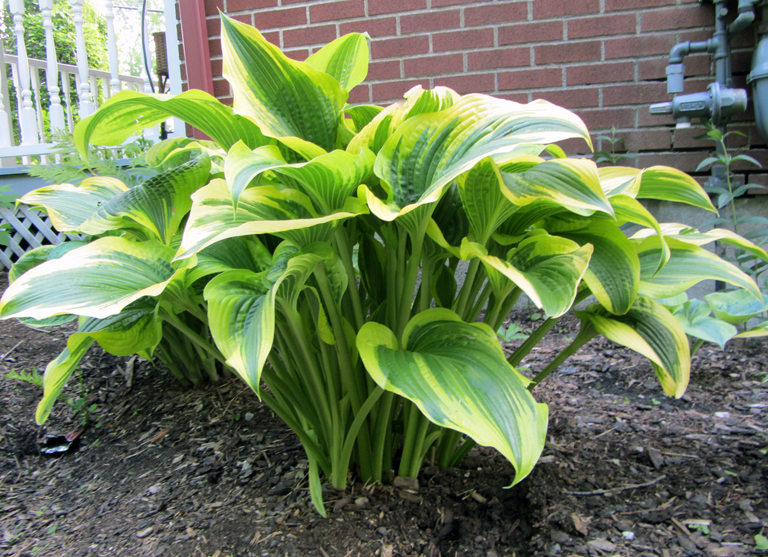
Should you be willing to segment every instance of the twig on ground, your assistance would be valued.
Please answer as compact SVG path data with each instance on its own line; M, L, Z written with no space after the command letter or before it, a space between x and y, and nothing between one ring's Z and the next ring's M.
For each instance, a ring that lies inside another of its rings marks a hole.
M7 357L20 345L25 341L21 340L9 350L4 354L0 357L0 361L4 361L6 357Z
M603 489L591 491L564 491L565 494L577 496L584 496L603 495L613 493L618 493L624 491L638 489L652 486L667 478L665 474L653 480L642 484L633 484L622 487L610 489Z

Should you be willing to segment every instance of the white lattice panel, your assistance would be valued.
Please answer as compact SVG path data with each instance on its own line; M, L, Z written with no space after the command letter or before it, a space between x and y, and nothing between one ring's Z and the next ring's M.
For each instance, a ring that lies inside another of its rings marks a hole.
M0 251L0 264L7 270L26 252L37 247L50 244L57 245L68 239L80 239L81 236L69 235L55 231L49 218L42 213L25 205L19 205L15 211L7 208L0 208L0 222L10 224L13 230L8 232L11 236L9 245Z

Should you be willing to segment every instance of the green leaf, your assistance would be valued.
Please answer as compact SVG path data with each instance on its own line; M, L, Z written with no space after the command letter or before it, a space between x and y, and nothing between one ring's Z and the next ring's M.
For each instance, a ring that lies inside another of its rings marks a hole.
M321 215L316 212L309 197L298 191L290 189L278 189L273 186L261 186L248 189L242 193L236 214L226 181L215 179L192 195L193 205L187 223L182 242L176 257L178 259L188 258L213 243L224 239L254 234L272 234L289 240L300 247L331 238L334 228L334 223L366 212L366 207L355 198L349 198L342 209L329 215Z
M718 157L707 157L699 163L699 164L694 172L698 172L702 170L715 163L720 162L721 159Z
M584 311L575 312L576 316L593 326L598 333L602 334L612 341L639 353L651 361L657 376L666 394L678 398L682 397L687 387L690 373L690 355L688 341L684 331L675 317L663 306L654 300L644 296L638 296L634 306L623 316L612 315L603 308L595 304Z
M12 283L26 272L35 267L48 260L48 256L55 246L51 245L44 245L28 251L21 256L13 265L8 274L8 282Z
M752 329L736 335L734 338L754 338L759 337L768 336L768 321L764 321Z
M204 153L193 160L159 174L139 185L114 197L99 207L93 216L79 225L78 230L84 233L92 235L123 228L138 228L149 230L154 237L167 246L192 206L191 195L208 182L210 171L210 158Z
M64 257L40 264L23 275L7 288L0 302L0 314L1 318L14 317L29 317L40 319L63 313L102 318L118 313L127 305L144 296L159 296L172 279L174 270L170 263L174 251L154 241L132 242L120 237L104 237L70 252Z
M669 260L671 253L662 233L661 226L655 218L642 204L632 197L625 195L617 195L610 198L610 201L614 209L617 221L621 224L629 222L645 226L655 231L660 239L660 248L658 265L656 270L661 269Z
M401 350L392 330L380 324L367 322L357 335L357 346L368 373L380 387L413 401L425 416L438 425L459 431L469 436L481 445L495 447L512 463L516 471L514 483L518 483L532 470L544 447L548 414L547 405L536 402L527 390L528 380L508 364L492 329L481 323L464 324L451 310L439 308L424 311L410 320L403 334Z
M99 145L118 145L137 132L154 126L170 117L177 117L208 135L222 148L227 150L236 142L242 140L252 148L268 143L257 126L246 118L233 114L232 109L225 105L209 94L199 90L189 90L176 95L153 95L124 90L114 95L102 105L96 113L80 121L75 128L74 137L75 143L81 155L86 159L88 144Z
M748 162L759 168L762 168L762 164L754 158L748 155L740 154L742 155L737 155L731 158L731 162L738 161L743 161Z
M571 231L559 231L555 228L546 227L550 232L569 239L583 246L590 244L594 248L584 279L591 292L604 307L614 314L624 314L632 307L638 292L640 277L640 263L631 241L612 223L605 221L589 221L585 228Z
M338 128L348 95L336 79L306 63L293 61L283 54L278 47L270 45L256 29L222 15L222 26L223 75L229 82L233 92L233 111L248 118L256 124L265 135L279 139L292 149L307 149L309 143L328 151L335 149Z
M249 270L256 273L268 269L271 264L272 256L266 247L261 243L257 237L250 237L242 236L227 239L214 243L197 253L195 266L187 271L187 280L190 285L200 278L230 270L241 269Z
M361 130L371 122L383 109L383 107L376 105L358 105L354 106L347 106L344 111L352 120L354 124L354 129L359 132Z
M671 297L687 290L703 280L720 280L746 290L758 300L762 300L762 295L752 279L736 267L720 258L716 255L693 244L688 243L669 237L665 239L671 251L670 261L661 269L657 271L660 249L659 237L654 235L643 241L636 247L641 265L641 278L640 291L651 296L663 298Z
M635 198L639 192L643 171L639 169L629 167L611 166L599 168L598 171L601 188L607 197L619 195L623 195Z
M543 199L554 202L579 215L588 216L597 211L613 215L613 208L604 195L595 163L588 159L556 159L538 163L531 168L520 172L508 172L509 166L502 166L501 175L505 186L501 191L516 205L524 206ZM524 163L528 158L520 158ZM530 162L537 162L532 157Z
M467 95L445 110L415 116L403 122L390 137L378 153L374 170L390 193L386 209L377 205L368 197L369 207L379 218L389 221L422 205L438 201L444 190L452 181L488 156L509 158L540 152L544 145L569 138L580 137L589 143L589 135L582 121L573 113L544 101L537 101L524 105L484 95Z
M494 292L498 295L503 294L509 280L523 290L535 305L544 310L548 317L558 317L569 310L576 296L580 282L587 270L592 252L592 246L588 245L581 247L576 243L565 238L543 234L537 234L522 241L519 245L508 252L506 261L488 254L484 247L476 243L464 240L461 249L463 259L480 258L487 270Z
M732 290L732 291L712 293L704 297L706 301L716 317L728 323L734 324L743 323L765 311L768 306L768 296L764 295L762 300L756 298L750 293L744 290Z
M706 232L701 232L686 225L674 223L666 223L661 226L661 231L665 237L672 238L680 241L698 246L702 246L710 243L714 241L719 241L747 251L752 254L768 262L768 254L764 249L734 232L726 229L716 228L710 230ZM642 230L631 237L634 239L644 238L652 235L654 232L647 230Z
M339 38L326 45L306 59L306 63L314 68L335 78L346 91L350 91L356 86L364 81L368 72L369 54L368 42L370 38L367 34L351 33Z
M47 420L55 402L68 379L75 370L83 357L94 341L90 335L82 333L74 333L67 339L67 346L61 354L47 365L43 379L44 394L36 409L36 421L40 426Z
M710 317L711 310L709 306L699 300L692 300L686 302L674 311L674 315L687 335L717 344L722 348L738 332L734 326L719 319Z
M655 166L645 169L643 172L640 190L637 195L637 199L653 199L685 203L712 212L717 212L703 188L693 178L681 171L666 166Z
M497 228L515 212L519 209L505 197L502 191L502 177L497 166L489 156L479 163L468 172L460 177L458 181L461 200L470 225L470 230L475 241L484 246Z
M225 175L236 204L246 187L256 179L255 185L260 185L259 178L268 170L275 176L272 181L297 190L310 197L317 211L322 214L330 214L342 208L348 198L367 177L371 175L375 157L369 149L363 149L356 154L335 150L304 163L288 164L281 157L277 148L273 146L265 147L252 151L243 144L236 144L230 151L225 164Z
M42 207L50 218L53 226L60 232L77 232L82 224L90 218L105 204L115 197L130 190L123 182L113 178L99 176L85 179L77 186L70 184L64 184L48 186L37 189L23 196L19 201L28 205Z
M263 280L265 273L256 273L245 270L234 270L222 273L209 282L205 289L204 295L208 305L209 326L216 345L227 360L227 364L234 369L245 383L258 395L261 371L273 344L275 324L274 307L274 289Z
M107 352L116 356L125 356L145 352L151 354L162 339L162 322L156 313L157 301L151 298L142 298L124 308L119 314L112 315L103 319L87 318L82 318L79 327L79 333L87 333Z

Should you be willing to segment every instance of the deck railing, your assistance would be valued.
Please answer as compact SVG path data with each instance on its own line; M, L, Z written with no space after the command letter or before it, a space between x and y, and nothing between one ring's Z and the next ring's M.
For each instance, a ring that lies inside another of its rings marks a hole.
M89 116L98 108L99 102L108 99L120 90L127 89L150 92L152 77L144 71L141 77L120 75L118 71L118 51L114 25L114 2L105 0L105 16L107 24L107 47L109 71L88 68L86 46L83 28L83 7L85 0L69 0L73 11L75 27L76 65L58 63L55 50L52 15L54 0L38 0L45 32L46 60L28 59L24 39L24 19L25 9L23 0L8 0L9 9L13 18L17 55L0 54L0 166L16 166L19 156L23 164L28 164L33 156L40 156L40 162L46 165L52 147L51 138L57 131L72 131L77 118ZM166 37L166 51L169 71L167 91L173 94L181 92L181 81L175 5L177 0L164 0L165 28L171 31ZM183 135L184 128L180 121L170 122L171 135ZM9 90L9 73L17 102L12 106ZM159 130L145 133L147 139L154 140L159 136ZM149 55L149 33L145 32L146 50ZM46 86L47 96L41 95L41 84ZM72 105L76 97L77 109Z

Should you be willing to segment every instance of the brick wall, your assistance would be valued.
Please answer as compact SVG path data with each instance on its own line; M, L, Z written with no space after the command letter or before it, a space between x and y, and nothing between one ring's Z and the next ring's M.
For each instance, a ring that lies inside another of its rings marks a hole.
M520 102L545 99L578 112L595 137L615 127L623 148L638 156L621 163L645 167L655 164L668 164L692 173L711 145L694 139L702 129L675 130L671 116L650 116L649 104L672 99L666 94L665 71L669 49L680 41L709 39L714 29L714 7L709 3L700 4L697 0L246 0L205 0L215 94L222 100L232 102L229 86L221 77L222 67L218 10L260 29L266 38L283 49L291 57L302 60L332 39L349 32L368 32L372 38L369 79L351 93L350 102L385 103L399 98L407 89L417 84L427 87L446 85L462 93L483 92ZM752 108L730 127L747 135L733 138L734 146L744 147L768 169L768 151L753 124ZM754 24L733 41L733 62L737 86L744 87L755 36ZM686 57L686 93L705 90L714 70L706 54ZM768 176L750 170L748 181L768 184ZM576 143L565 147L572 153L580 148ZM597 148L608 149L608 142L597 142Z

